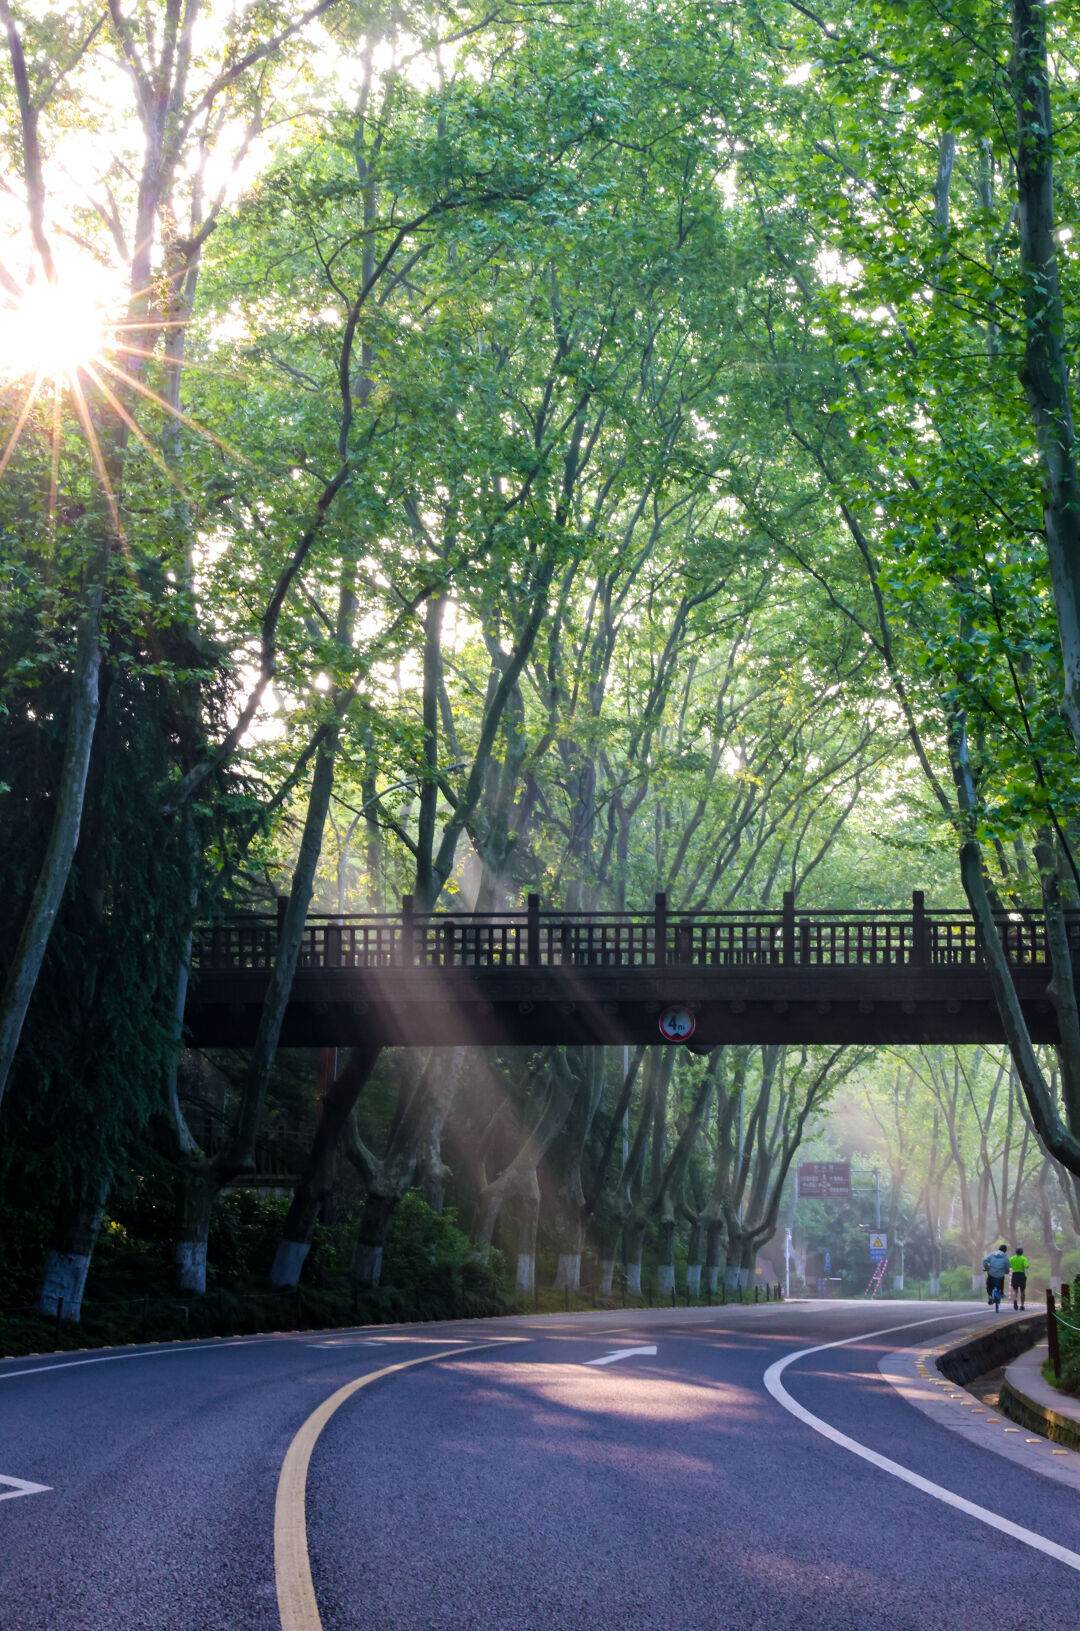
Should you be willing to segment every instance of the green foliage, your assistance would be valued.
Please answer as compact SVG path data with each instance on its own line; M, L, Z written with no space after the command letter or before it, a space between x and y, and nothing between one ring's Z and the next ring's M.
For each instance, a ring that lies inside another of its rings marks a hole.
M1059 1339L1061 1354L1062 1372L1059 1384L1063 1391L1080 1395L1080 1330L1072 1328L1080 1324L1080 1275L1072 1282L1070 1303L1067 1308L1061 1305L1062 1320L1067 1320L1069 1324L1059 1323Z
M436 1214L416 1190L407 1193L393 1216L385 1254L383 1277L388 1285L412 1294L420 1306L433 1310L427 1317L439 1317L437 1310L447 1308L462 1312L473 1309L479 1312L498 1305L501 1264L496 1253L486 1262L480 1259L466 1234L459 1227L453 1209Z
M250 1189L241 1188L227 1191L214 1210L208 1244L208 1261L215 1278L222 1281L260 1279L268 1275L288 1205L287 1199Z

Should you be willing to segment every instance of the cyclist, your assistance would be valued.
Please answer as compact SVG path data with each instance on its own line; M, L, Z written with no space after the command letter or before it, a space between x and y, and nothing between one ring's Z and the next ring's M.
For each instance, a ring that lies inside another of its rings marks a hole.
M1005 1277L1010 1265L1010 1259L1007 1246L1003 1244L997 1249L987 1254L982 1264L986 1273L986 1286L988 1298L988 1305L992 1305L999 1310L1001 1297L1004 1291Z
M1018 1309L1022 1310L1026 1308L1026 1291L1028 1260L1024 1255L1022 1248L1018 1245L1010 1259L1011 1287L1014 1310Z

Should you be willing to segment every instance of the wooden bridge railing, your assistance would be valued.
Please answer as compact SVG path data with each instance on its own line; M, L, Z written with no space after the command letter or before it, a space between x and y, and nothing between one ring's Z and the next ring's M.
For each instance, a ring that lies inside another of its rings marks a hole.
M972 920L961 913L926 911L922 894L916 892L909 912L797 911L792 895L785 895L781 911L699 912L669 910L665 894L656 895L652 912L569 912L541 909L539 897L531 894L526 911L418 914L407 896L399 913L312 915L306 923L299 965L302 969L424 967L749 967L773 965L948 968L979 967L983 961L980 938ZM193 966L200 971L267 969L274 964L282 914L226 919L197 929L193 950ZM1041 917L1014 914L998 917L998 932L1011 963L1024 968L1046 964L1046 934ZM1069 919L1069 933L1075 955L1080 956L1080 916Z

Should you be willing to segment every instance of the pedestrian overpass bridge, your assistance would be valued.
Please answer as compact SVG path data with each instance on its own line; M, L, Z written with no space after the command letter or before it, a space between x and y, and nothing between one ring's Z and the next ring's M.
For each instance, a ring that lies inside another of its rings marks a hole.
M671 1008L687 1009L694 1017L694 1045L749 1043L914 1044L1001 1042L1003 1038L976 927L965 913L928 910L917 892L908 911L799 911L789 894L778 911L677 912L658 894L650 911L572 912L544 909L534 895L525 910L493 913L417 912L408 896L397 913L309 916L281 1036L284 1047L338 1047L373 1041L386 1046L661 1043L660 1019ZM280 933L280 916L229 917L196 931L185 1022L192 1045L248 1047L253 1041ZM1009 913L996 920L1033 1040L1050 1043L1057 1038L1041 916ZM1080 919L1069 930L1080 947Z

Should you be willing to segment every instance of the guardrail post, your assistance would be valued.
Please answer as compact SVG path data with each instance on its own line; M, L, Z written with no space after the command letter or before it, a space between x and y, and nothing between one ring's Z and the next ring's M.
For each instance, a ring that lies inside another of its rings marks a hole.
M1054 1291L1047 1287L1046 1294L1048 1346L1050 1361L1052 1365L1055 1377L1059 1379L1061 1375L1061 1365L1060 1346L1056 1312Z
M527 962L530 967L540 966L540 894L531 892L527 897Z
M912 962L919 967L926 967L929 962L929 951L924 891L918 890L912 892Z
M786 964L793 964L796 960L796 939L795 898L793 892L785 891L782 900L782 961Z
M415 959L414 916L414 897L410 894L402 896L401 907L402 930L401 935L401 960L404 965L411 966Z
M657 892L655 896L654 909L654 961L657 966L665 966L667 962L668 910L666 892Z

